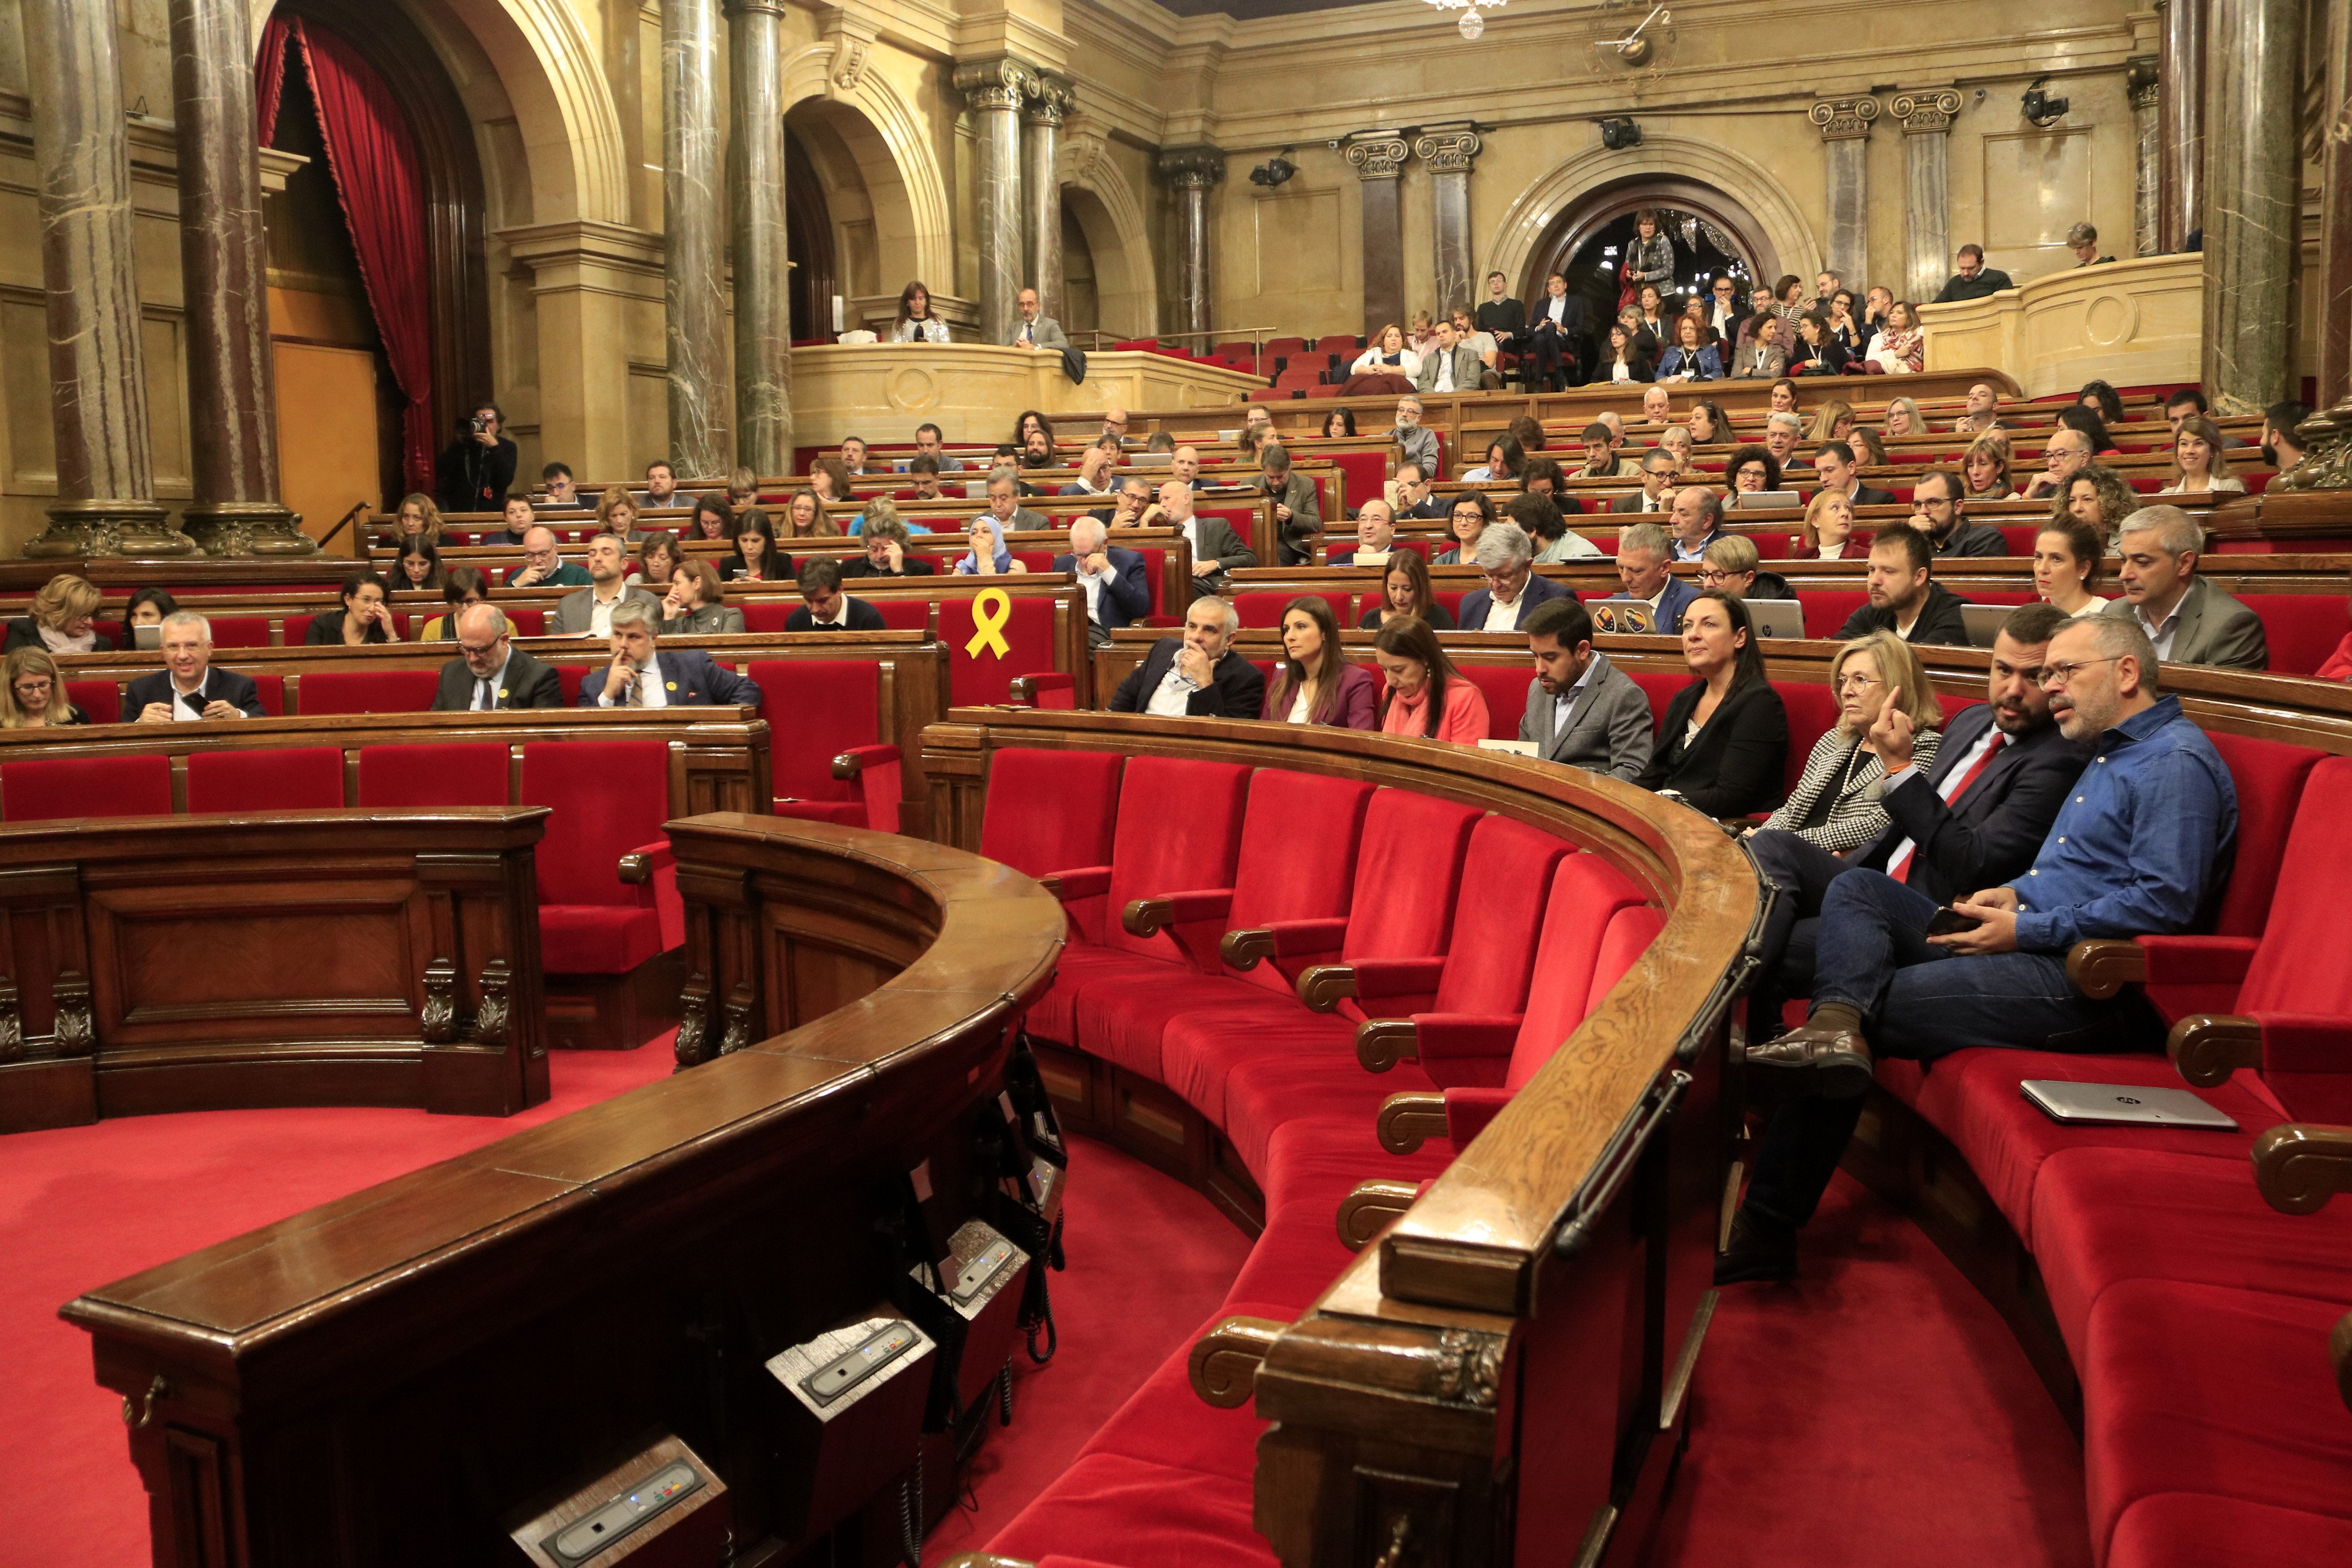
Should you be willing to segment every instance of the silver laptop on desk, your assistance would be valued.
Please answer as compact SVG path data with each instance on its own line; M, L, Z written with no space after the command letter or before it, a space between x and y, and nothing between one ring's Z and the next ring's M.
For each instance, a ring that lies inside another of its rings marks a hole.
M1801 605L1795 600L1760 600L1752 598L1743 601L1758 637L1773 638L1802 638L1805 635Z
M2227 1131L2235 1131L2239 1123L2187 1089L2032 1079L2020 1081L2021 1091L2029 1100L2055 1120L2072 1123L2120 1123Z
M1799 493L1791 490L1772 491L1733 491L1728 500L1733 510L1801 510L1804 504Z
M1963 620L1972 647L1988 649L1993 646L1997 633L2011 613L2019 606L1974 604L1961 605Z

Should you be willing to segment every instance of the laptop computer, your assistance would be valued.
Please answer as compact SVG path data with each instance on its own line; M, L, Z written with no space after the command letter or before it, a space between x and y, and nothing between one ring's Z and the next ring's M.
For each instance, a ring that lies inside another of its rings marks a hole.
M1972 647L1990 648L2000 626L2016 606L1998 605L1967 604L1961 606L1963 620Z
M1594 629L1598 633L1619 634L1647 634L1655 631L1654 614L1648 602L1625 598L1612 598L1593 602L1589 606Z
M1773 638L1802 638L1805 635L1801 605L1795 600L1762 600L1750 598L1743 601L1758 636Z
M2029 1100L2058 1121L2074 1123L2117 1123L2235 1131L2239 1123L2187 1089L2051 1080L2021 1080L2019 1089Z
M1804 504L1798 491L1788 490L1772 491L1733 491L1728 498L1733 510L1801 510Z

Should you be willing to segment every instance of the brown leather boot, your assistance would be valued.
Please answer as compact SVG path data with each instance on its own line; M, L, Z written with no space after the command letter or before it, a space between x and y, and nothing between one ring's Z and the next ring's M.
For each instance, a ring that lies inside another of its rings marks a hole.
M1749 1067L1766 1069L1825 1097L1842 1099L1864 1094L1873 1081L1874 1061L1867 1043L1858 1030L1816 1020L1771 1040L1748 1047L1745 1058Z

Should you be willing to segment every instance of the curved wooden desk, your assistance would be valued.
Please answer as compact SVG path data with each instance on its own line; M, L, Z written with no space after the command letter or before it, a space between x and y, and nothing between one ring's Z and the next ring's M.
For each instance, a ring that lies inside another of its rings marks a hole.
M758 1561L788 1526L768 1439L780 1395L762 1359L887 1300L892 1267L879 1234L909 1169L929 1160L936 1219L950 1230L982 1207L992 1182L974 1166L971 1113L998 1094L1018 1017L1049 983L1065 930L1059 903L1034 883L974 856L907 838L793 820L725 813L674 824L681 887L698 924L718 906L770 978L740 1046L721 1059L83 1295L63 1311L94 1336L99 1381L123 1394L131 1451L151 1496L154 1560L163 1568L505 1563L505 1531L660 1427L685 1438L725 1473L740 1560ZM819 987L769 915L803 906L826 910L831 946L857 959ZM823 1014L783 1034L769 1030L803 1012Z
M0 828L0 1132L84 1123L101 1116L251 1106L414 1104L430 1111L504 1115L544 1100L549 1093L532 850L543 834L544 806L56 820Z

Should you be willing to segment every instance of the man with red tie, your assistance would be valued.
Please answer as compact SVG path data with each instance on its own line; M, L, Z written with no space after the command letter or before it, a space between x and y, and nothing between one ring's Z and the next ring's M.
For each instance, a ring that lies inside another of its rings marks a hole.
M1780 1033L1782 1004L1811 993L1814 938L1824 895L1833 879L1856 868L1882 870L1944 904L2021 875L2031 866L2091 750L2064 738L2054 722L2042 679L2046 645L2068 617L2053 605L2039 603L2018 607L2003 623L1992 650L1987 700L1951 716L1932 767L1913 766L1911 726L1893 699L1864 740L1885 767L1888 829L1852 860L1831 855L1790 832L1759 831L1747 840L1760 872L1780 889L1764 932L1764 968L1751 997L1749 1039L1769 1039ZM1791 1100L1774 1110L1760 1142L1748 1191L1717 1268L1717 1283L1790 1278L1795 1267L1795 1231L1809 1220L1858 1120L1863 1100L1811 1096Z

